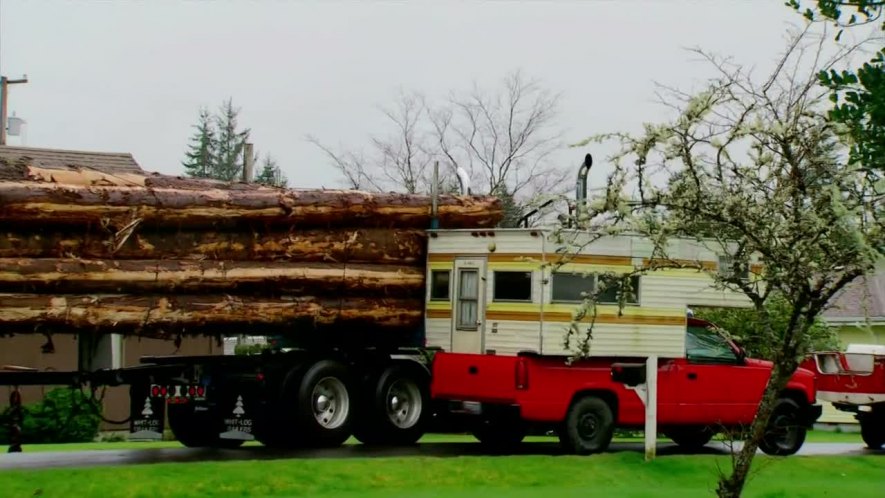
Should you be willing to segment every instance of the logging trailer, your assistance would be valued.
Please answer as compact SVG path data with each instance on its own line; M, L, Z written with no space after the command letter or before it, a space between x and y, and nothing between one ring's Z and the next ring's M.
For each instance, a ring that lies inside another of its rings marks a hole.
M510 448L528 433L555 431L568 451L584 455L606 450L616 427L645 429L653 438L658 430L686 448L699 448L720 431L738 431L752 423L772 364L750 358L714 325L691 317L692 306L747 306L740 294L713 288L707 274L695 270L665 269L638 276L630 283L634 291L623 309L616 305L615 288L600 296L589 357L569 365L563 339L577 305L605 272L624 273L651 262L651 246L646 240L628 235L606 236L587 244L558 265L564 245L555 243L545 228L437 229L433 225L427 229L423 326L391 335L361 334L359 330L343 330L320 339L294 330L277 338L276 347L248 356L144 357L139 366L74 372L1 372L0 385L129 385L131 413L130 438L143 440L160 439L167 425L177 440L189 447L235 447L254 439L270 447L337 446L352 436L365 444L403 445L416 443L426 431L471 431L482 443L498 449ZM800 368L778 399L763 450L770 454L791 455L802 446L807 428L820 416L812 372ZM678 258L720 268L720 256L696 241L682 240L673 247ZM589 154L578 176L578 201L584 200ZM241 333L265 335L259 328ZM572 233L579 241L588 234Z

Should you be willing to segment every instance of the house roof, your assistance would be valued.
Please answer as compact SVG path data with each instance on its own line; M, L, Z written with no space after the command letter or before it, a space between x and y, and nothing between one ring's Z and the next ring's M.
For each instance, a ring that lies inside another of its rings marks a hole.
M74 169L84 169L97 171L108 174L123 173L132 173L139 174L144 172L130 153L117 153L95 152L10 146L0 146L0 166L32 166L47 169L69 170Z
M837 323L865 321L867 317L874 322L885 322L885 265L879 265L873 273L857 279L847 286L832 299L829 306L823 313L824 320L831 323Z

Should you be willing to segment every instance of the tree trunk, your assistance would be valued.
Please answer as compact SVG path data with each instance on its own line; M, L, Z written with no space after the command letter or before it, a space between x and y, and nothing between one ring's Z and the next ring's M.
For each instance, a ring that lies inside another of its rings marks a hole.
M191 293L230 292L271 295L290 293L349 295L364 293L383 296L409 296L420 295L424 286L424 274L420 268L385 265L353 265L322 263L261 262L245 261L120 260L40 259L4 258L0 260L0 291L19 292L87 293L94 292L128 293L175 292Z
M115 237L110 231L98 229L77 231L7 230L0 232L0 258L33 258L66 257L96 259L193 259L269 261L282 260L295 262L368 263L407 265L423 265L426 251L426 234L419 230L360 229L316 230L281 232L203 232L187 231L170 233L142 230L136 229L131 235Z
M732 461L732 472L730 476L720 475L716 494L721 498L740 498L754 458L759 446L765 435L774 406L782 390L795 370L785 369L779 362L775 362L768 382L766 386L755 417L749 429L749 437L745 439L743 446L738 454Z
M289 190L272 188L228 189L189 189L179 188L61 185L52 183L0 181L0 222L15 223L30 226L34 223L108 226L121 229L136 221L152 227L207 227L247 222L304 227L355 226L368 227L429 228L431 218L431 201L430 196L352 191L314 190ZM438 208L440 228L493 227L501 217L501 202L493 197L460 197L445 195L440 198Z
M72 333L88 330L131 335L150 335L248 333L251 326L256 327L254 333L266 334L292 332L296 329L345 330L364 331L413 329L419 327L423 316L421 299L347 298L338 299L310 297L284 298L257 298L220 295L160 295L144 296L122 295L70 295L0 294L0 329L7 333L37 332L58 333Z

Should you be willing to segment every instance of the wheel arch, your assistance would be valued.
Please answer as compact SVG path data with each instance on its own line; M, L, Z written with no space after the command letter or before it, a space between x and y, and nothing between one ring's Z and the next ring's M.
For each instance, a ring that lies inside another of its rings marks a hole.
M803 391L799 389L794 387L789 386L778 393L778 399L789 399L797 403L801 409L803 409L810 404L809 400Z

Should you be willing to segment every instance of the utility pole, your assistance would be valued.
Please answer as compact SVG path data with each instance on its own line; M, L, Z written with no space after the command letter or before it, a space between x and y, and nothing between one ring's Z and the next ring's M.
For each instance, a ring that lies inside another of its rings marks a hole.
M7 125L8 101L8 93L9 85L26 83L28 82L26 74L23 78L15 80L10 80L4 76L0 76L0 146L6 145Z
M242 181L246 183L250 183L253 178L253 171L254 167L253 160L254 160L253 153L253 143L244 143L244 165L242 177Z

